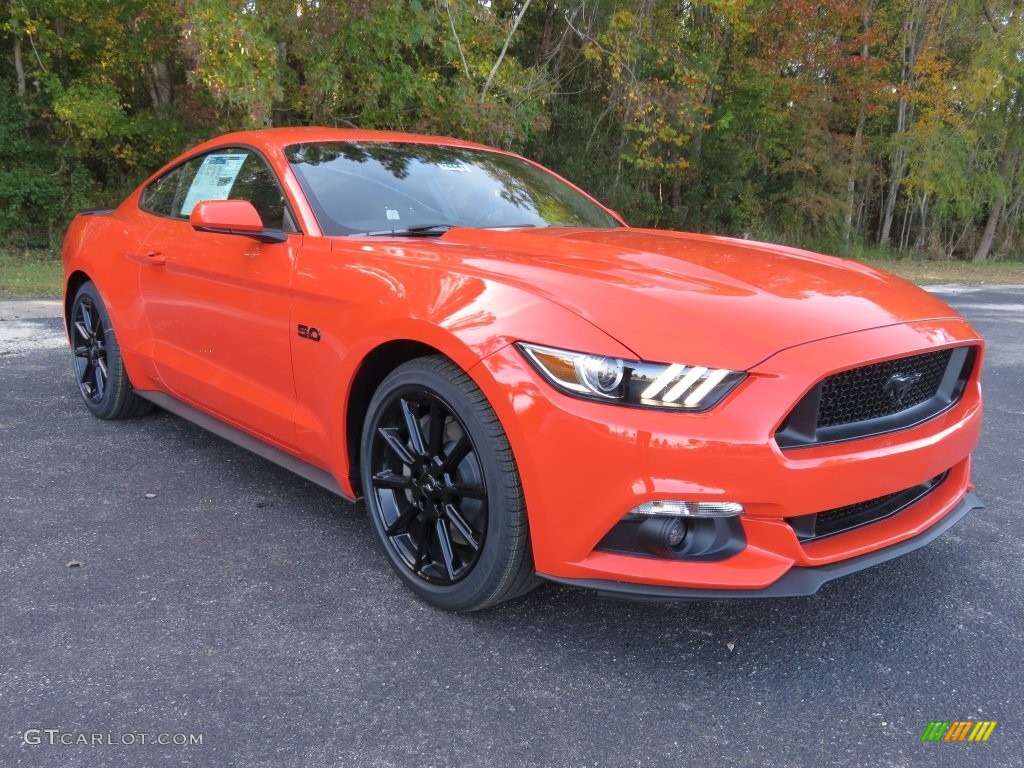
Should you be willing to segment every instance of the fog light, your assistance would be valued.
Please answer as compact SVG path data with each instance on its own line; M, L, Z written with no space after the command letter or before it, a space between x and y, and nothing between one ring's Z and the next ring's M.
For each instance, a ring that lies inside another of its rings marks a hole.
M628 515L643 516L705 517L732 517L742 514L744 510L742 504L734 502L691 502L676 500L659 500L645 502L631 509Z
M654 557L678 560L713 562L724 560L742 551L747 542L741 516L742 506L737 503L703 503L703 515L696 514L698 502L667 501L646 503L647 513L630 513L607 532L597 546L600 551L636 556ZM718 512L718 516L709 516L710 511Z
M686 536L687 530L685 521L678 518L671 519L671 525L665 533L665 541L668 546L672 548L676 548L682 543Z
M680 549L684 544L692 522L680 517L653 517L644 521L638 532L638 541L645 550L657 556L671 558L676 557Z

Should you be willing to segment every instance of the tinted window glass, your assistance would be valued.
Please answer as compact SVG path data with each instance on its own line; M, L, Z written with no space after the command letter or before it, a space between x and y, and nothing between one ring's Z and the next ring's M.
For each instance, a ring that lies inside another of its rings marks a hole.
M229 199L242 199L250 201L258 212L267 228L282 229L284 224L285 201L284 196L273 175L258 156L250 155L246 160L236 178L230 192Z
M251 201L268 229L283 229L286 222L286 208L284 196L273 175L259 156L246 149L227 148L218 150L190 160L151 183L143 193L142 208L155 214L187 220L196 203L206 200L241 199Z
M619 225L614 218L588 198L554 176L519 158L490 151L420 144L333 142L291 146L285 151L326 235L337 235L387 231L434 224L471 227L576 226L611 228Z
M161 216L176 216L180 206L180 200L187 189L195 172L196 164L190 163L176 167L150 184L144 191L141 202L141 207L145 210Z

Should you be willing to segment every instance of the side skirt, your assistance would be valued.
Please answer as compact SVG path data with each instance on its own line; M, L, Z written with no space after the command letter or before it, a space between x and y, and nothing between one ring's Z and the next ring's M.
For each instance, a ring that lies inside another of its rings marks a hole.
M197 425L228 441L278 465L318 485L352 503L355 499L346 494L332 475L288 453L270 445L247 433L216 418L163 392L136 390L136 394L165 410Z

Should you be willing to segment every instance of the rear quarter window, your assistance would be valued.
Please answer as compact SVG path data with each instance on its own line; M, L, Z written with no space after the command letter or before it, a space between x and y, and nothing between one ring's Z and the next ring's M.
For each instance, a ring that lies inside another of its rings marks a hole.
M147 212L166 217L183 218L180 214L182 200L190 186L198 165L193 160L171 170L148 185L144 191L140 203L140 207Z

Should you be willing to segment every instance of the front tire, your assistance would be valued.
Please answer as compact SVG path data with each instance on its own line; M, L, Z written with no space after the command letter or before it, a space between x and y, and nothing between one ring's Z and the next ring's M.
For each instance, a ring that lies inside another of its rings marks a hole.
M484 609L527 592L537 584L530 545L523 495L516 465L505 432L482 392L457 365L442 357L426 357L403 364L386 377L371 400L362 435L361 476L369 515L389 562L409 588L428 603L451 612Z
M86 281L76 292L72 304L69 322L69 338L73 355L74 371L80 394L87 409L98 419L110 420L135 417L148 412L153 406L136 394L127 376L116 337L109 316L94 284Z

